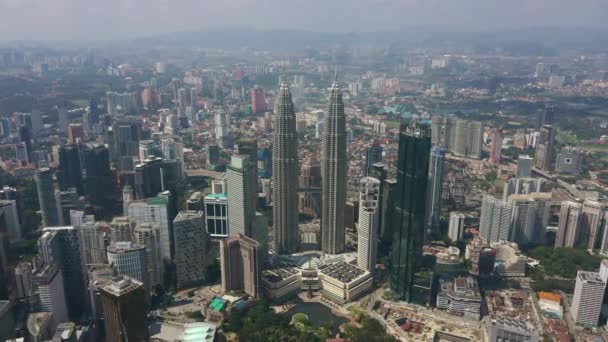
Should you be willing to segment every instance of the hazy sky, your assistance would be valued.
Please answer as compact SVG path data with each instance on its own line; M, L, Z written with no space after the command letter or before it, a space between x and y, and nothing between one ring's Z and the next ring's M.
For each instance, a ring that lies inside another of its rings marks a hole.
M608 27L608 0L0 0L0 40L25 39L106 39L127 38L158 33L207 28L254 27L264 29L282 28L338 32L367 31L416 26L429 26L451 28L581 27Z

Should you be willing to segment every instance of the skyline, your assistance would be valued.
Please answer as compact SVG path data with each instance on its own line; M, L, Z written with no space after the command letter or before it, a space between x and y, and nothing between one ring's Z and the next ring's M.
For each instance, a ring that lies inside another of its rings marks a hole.
M608 24L604 19L608 9L608 4L600 0L554 0L549 4L544 0L518 1L488 0L430 1L408 0L347 1L341 0L326 3L316 0L305 2L282 3L277 0L256 1L252 0L230 0L212 4L186 0L173 1L157 0L146 2L139 0L109 0L99 4L73 0L59 0L51 2L36 0L0 0L0 29L4 33L2 40L49 40L120 40L151 36L168 32L179 32L240 27L268 30L290 30L339 33L380 31L419 27L485 30L549 27L568 28L597 28L608 29ZM289 13L299 13L295 17Z

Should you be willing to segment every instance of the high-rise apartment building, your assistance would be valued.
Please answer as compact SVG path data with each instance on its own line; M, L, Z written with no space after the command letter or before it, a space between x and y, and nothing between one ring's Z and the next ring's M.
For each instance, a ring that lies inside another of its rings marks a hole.
M501 133L497 130L496 129L492 131L491 140L491 144L489 161L493 164L500 164L501 158L503 138Z
M443 169L445 154L444 150L440 147L435 145L431 149L430 158L427 200L427 227L430 233L439 233L440 217L440 204L443 185Z
M104 317L106 341L124 342L135 341L149 341L149 336L147 314L148 308L146 295L143 283L133 278L123 276L113 279L111 283L101 288L101 295Z
M482 200L481 214L479 228L479 235L488 242L494 242L502 240L508 241L511 235L512 213L512 206L507 202L501 200L489 195L485 195Z
M464 223L465 219L465 215L460 212L451 212L449 218L449 223L448 234L449 238L453 241L457 241L462 239L464 234L465 225Z
M507 201L511 195L518 195L523 194L523 195L535 193L542 191L542 180L539 178L525 178L512 178L505 182L503 188L503 201Z
M576 324L589 328L594 328L598 326L601 309L603 301L606 284L597 272L578 271L576 281L572 302L570 310L573 319Z
M470 121L453 117L442 117L436 116L432 118L432 143L443 147L448 152L452 153L457 156L479 159L481 158L483 143L483 125L477 121Z
M298 199L297 188L293 182L298 179L299 168L298 153L298 141L295 124L296 119L291 94L287 84L284 80L280 87L276 102L273 126L274 128L272 150L272 183L273 207L274 252L278 254L288 254L296 251L299 243L298 222Z
M258 297L260 293L260 282L261 262L259 252L259 243L256 241L241 234L236 235L220 241L221 272L222 278L222 287L223 291L241 290L253 297Z
M174 246L175 256L174 260L176 271L177 287L181 288L198 284L205 280L206 276L206 255L207 235L205 231L203 212L180 211L173 223Z
M169 194L164 195L160 194L159 196L153 197L143 200L132 201L127 204L127 216L134 220L137 224L148 223L156 224L160 228L161 240L161 244L160 248L164 260L170 260L172 256L172 243L173 239L172 234L172 220L170 208L170 198Z
M359 268L369 271L373 274L375 269L377 254L380 210L380 201L381 183L378 179L371 177L365 177L360 181L359 188L359 214L358 227L357 231L358 235L357 260Z
M264 89L256 86L251 91L251 107L253 115L260 115L269 110L266 102Z
M55 322L63 322L69 320L67 303L66 302L64 282L62 273L55 264L45 264L35 270L32 276L32 291L37 294L39 302L40 310L47 312L52 312Z
M55 189L53 181L53 171L48 168L41 168L36 173L34 178L35 178L38 197L42 218L42 226L60 226L60 212L55 195Z
M214 114L215 116L215 136L216 142L220 147L224 148L228 147L229 143L229 134L228 130L229 122L227 119L226 113L223 111L219 111Z
M408 302L424 304L430 302L431 288L431 280L428 276L429 272L423 268L422 249L425 233L426 197L428 179L429 159L431 146L430 127L412 122L409 127L402 127L399 137L399 154L397 168L397 184L395 189L394 206L392 221L393 230L392 269L389 276L391 290L395 292L397 297Z
M523 177L531 177L531 172L534 161L535 160L527 155L521 155L518 157L517 166L516 177L520 178Z
M510 237L510 241L514 241L521 245L536 244L541 244L545 243L546 229L549 222L552 194L548 193L535 192L535 193L516 195L511 195L508 202L512 207L512 225Z
M346 199L347 164L346 147L346 120L341 89L336 81L332 85L328 112L325 116L322 144L323 150L321 163L322 185L321 235L321 251L328 254L338 254L343 252L345 247L345 224L344 219Z
M544 125L540 130L540 134L536 143L536 147L534 161L534 166L538 169L544 171L552 171L555 157L555 142L556 130L553 126L549 125Z
M573 247L580 244L581 240L581 232L580 230L582 210L583 206L579 203L571 201L563 201L561 205L558 224L558 229L555 240L555 248L564 247Z
M110 223L110 238L112 243L123 242L133 242L134 238L134 231L136 226L136 222L128 217L115 217Z
M158 225L150 223L143 223L136 226L134 230L134 238L133 242L141 246L145 246L146 252L148 279L151 291L157 286L162 285L164 277L164 264L161 250L160 233L160 229Z
M535 126L535 130L540 130L543 126L548 125L552 125L554 120L554 107L548 105L545 109L537 111Z
M580 223L581 239L584 244L586 241L586 248L592 250L599 248L601 238L600 234L602 223L604 216L604 208L603 204L597 201L589 200L585 200L583 203L582 213Z
M147 293L149 293L150 285L148 278L148 265L146 251L146 247L141 245L134 244L131 242L116 242L107 247L107 255L108 263L111 265L118 275L125 275L138 280L143 283L146 289Z

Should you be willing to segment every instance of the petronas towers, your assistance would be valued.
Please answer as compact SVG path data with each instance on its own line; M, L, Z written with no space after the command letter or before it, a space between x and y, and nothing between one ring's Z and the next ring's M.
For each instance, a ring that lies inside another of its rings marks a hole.
M344 217L346 198L346 178L347 174L346 145L346 124L342 94L337 82L333 82L331 90L330 101L324 124L324 131L322 139L323 154L321 167L322 183L321 242L322 252L329 254L338 254L344 252L345 242L345 226Z
M280 87L275 106L275 112L273 125L272 168L273 223L274 231L274 249L277 254L290 254L297 251L298 243L298 176L299 172L298 151L298 139L296 129L296 119L291 95L288 85L283 81Z
M290 91L286 83L282 81L275 105L273 144L273 169L272 182L273 204L274 251L279 254L288 254L296 252L299 244L298 217L298 177L299 169L295 112ZM333 82L331 89L330 101L324 124L324 131L322 139L322 177L321 248L323 252L329 254L338 254L344 252L345 240L344 212L346 200L346 177L347 169L346 146L346 124L342 94L337 82Z

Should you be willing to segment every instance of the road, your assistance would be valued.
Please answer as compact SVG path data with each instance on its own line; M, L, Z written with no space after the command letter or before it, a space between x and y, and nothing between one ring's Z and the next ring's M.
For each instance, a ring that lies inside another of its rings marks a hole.
M220 177L225 173L221 172L214 171L203 169L187 169L185 172L187 176L192 177L198 176L199 177L203 176L205 177L218 178Z

